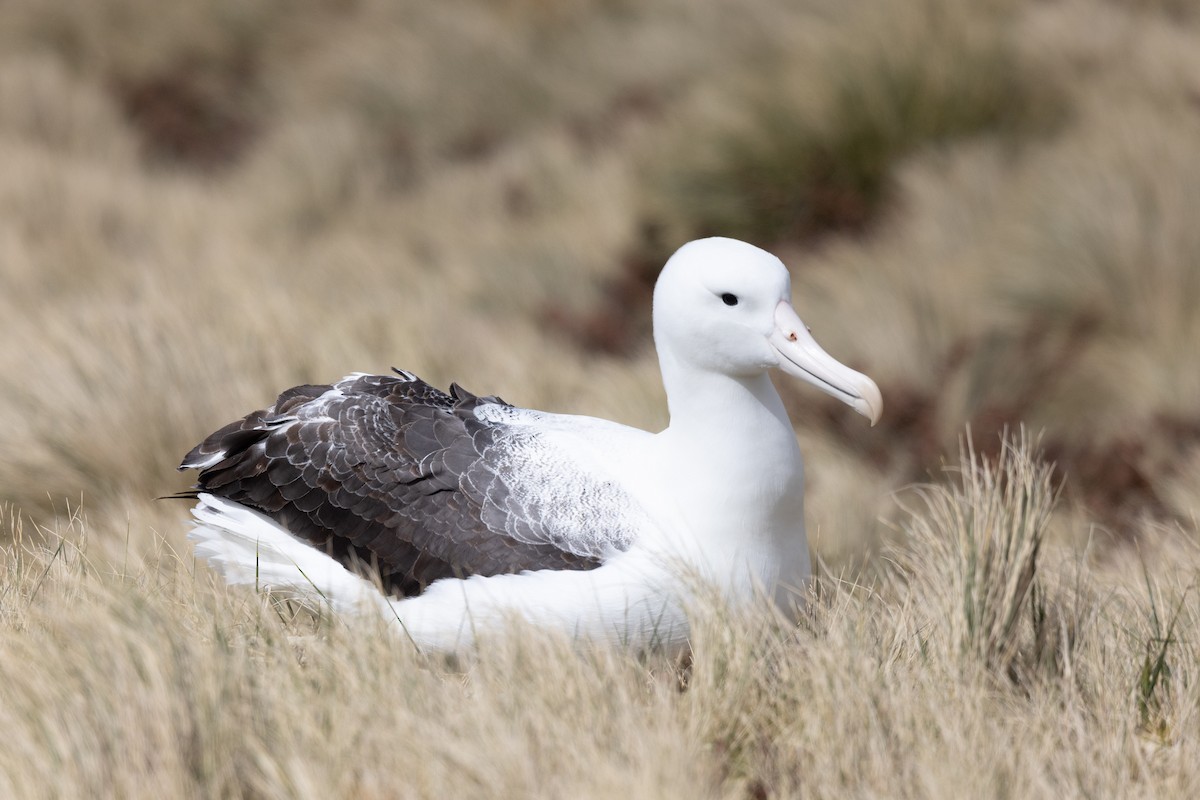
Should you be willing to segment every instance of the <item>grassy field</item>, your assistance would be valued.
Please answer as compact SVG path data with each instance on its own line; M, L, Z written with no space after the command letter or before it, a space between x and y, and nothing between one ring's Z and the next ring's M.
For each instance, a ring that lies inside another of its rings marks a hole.
M12 0L0 6L0 546L0 797L1198 797L1200 786L1200 6L1186 0L686 2L682 0L464 0L207 0L199 2ZM698 609L692 661L583 648L520 630L458 663L420 657L373 622L321 618L221 584L190 556L183 504L153 499L187 487L173 467L199 438L292 385L395 366L524 405L662 428L666 411L648 328L650 286L664 258L684 240L713 233L744 238L778 253L792 269L796 307L829 352L878 380L886 412L876 429L810 388L780 383L807 460L809 537L824 566L815 601L797 627L761 611L734 619L721 607Z

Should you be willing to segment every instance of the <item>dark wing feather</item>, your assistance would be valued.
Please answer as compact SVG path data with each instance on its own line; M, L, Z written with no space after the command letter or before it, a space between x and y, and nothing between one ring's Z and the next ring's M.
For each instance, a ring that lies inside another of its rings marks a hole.
M430 582L448 576L490 575L540 569L589 569L599 565L602 555L593 545L572 547L569 532L555 529L554 517L535 507L539 500L513 490L522 480L520 459L514 460L512 442L531 434L481 420L474 410L486 404L512 408L496 397L479 398L453 384L449 395L404 372L397 377L357 375L331 385L302 385L283 392L272 407L252 413L212 434L186 456L180 469L201 469L196 489L236 501L270 516L289 531L353 569L377 573L386 589L405 595L419 594ZM616 531L607 543L621 550L629 544L625 532ZM601 481L599 495L613 487Z

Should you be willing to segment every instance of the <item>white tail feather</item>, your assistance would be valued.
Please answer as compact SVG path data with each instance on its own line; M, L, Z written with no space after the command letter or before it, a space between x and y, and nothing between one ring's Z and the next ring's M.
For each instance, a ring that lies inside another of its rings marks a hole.
M594 570L547 570L436 581L417 597L395 600L380 593L374 584L348 571L340 563L295 537L271 519L238 503L202 492L192 513L197 522L189 536L195 544L195 552L232 584L249 585L296 599L315 609L327 608L336 613L381 613L422 650L457 651L471 647L478 633L502 630L515 618L585 639L640 646L657 643L686 641L687 621L670 591L668 577L645 551L627 551Z
M363 610L363 605L376 610L385 600L373 584L347 570L338 562L296 538L271 519L238 503L202 492L192 513L196 521L189 537L195 544L195 553L206 560L228 583L246 585L287 595L314 608L329 608L338 613L351 613Z

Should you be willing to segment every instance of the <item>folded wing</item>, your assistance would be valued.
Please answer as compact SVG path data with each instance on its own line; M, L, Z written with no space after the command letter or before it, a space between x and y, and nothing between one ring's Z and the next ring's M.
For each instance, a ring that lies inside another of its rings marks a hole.
M195 490L227 498L268 515L294 535L360 573L377 573L386 590L411 597L439 578L499 574L541 569L592 569L610 555L628 548L644 521L636 502L589 452L586 437L575 443L564 417L515 408L494 397L478 397L453 385L448 395L404 371L394 376L352 375L332 385L301 385L282 393L272 407L252 413L212 434L188 454L179 468L201 470Z

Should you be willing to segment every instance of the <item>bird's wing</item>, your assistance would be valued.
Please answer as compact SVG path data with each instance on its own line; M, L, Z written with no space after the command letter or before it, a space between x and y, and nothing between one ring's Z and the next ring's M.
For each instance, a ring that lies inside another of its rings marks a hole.
M398 371L397 376L352 375L332 385L292 387L273 404L213 433L186 456L179 469L200 469L196 491L224 497L265 513L295 535L351 567L376 569L386 588L407 595L419 594L430 582L447 576L490 575L540 569L591 569L608 556L628 548L645 520L640 508L590 450L587 436L574 437L565 417L515 408L494 397L477 397L454 385L447 395L410 374Z

